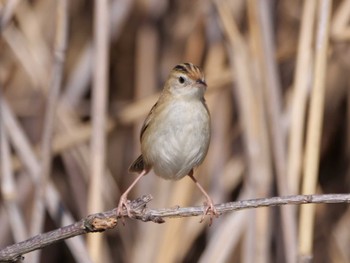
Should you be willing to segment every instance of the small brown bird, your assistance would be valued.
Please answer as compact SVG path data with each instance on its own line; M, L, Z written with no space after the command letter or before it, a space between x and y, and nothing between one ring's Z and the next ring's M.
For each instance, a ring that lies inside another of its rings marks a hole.
M213 217L218 215L212 200L193 175L193 169L202 163L207 153L210 141L210 114L204 98L204 94L207 87L203 73L199 67L189 63L183 63L174 67L169 76L166 82L163 90L158 100L149 113L143 124L140 135L141 147L141 155L130 165L129 172L140 173L137 178L123 194L120 199L117 211L118 216L121 212L122 208L125 207L130 218L130 208L127 203L127 195L137 182L153 168L155 174L165 179L174 180L178 180L187 175L192 179L200 190L206 196L206 203L207 207L203 214L202 221L205 215L210 214L210 224Z

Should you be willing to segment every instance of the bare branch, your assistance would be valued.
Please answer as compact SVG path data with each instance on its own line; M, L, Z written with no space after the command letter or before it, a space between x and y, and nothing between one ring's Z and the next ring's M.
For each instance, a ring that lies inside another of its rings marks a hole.
M32 251L43 248L57 242L76 236L94 232L102 232L106 230L111 229L117 226L118 220L115 209L108 211L90 215L83 219L73 224L45 233L33 237L25 241L20 242L0 250L0 262L13 262L21 258L25 254ZM316 204L325 203L323 204L350 203L350 194L326 194L324 195L298 195L282 197L263 198L239 201L220 204L215 206L219 214L246 209L286 205ZM152 195L145 195L135 200L130 201L131 212L133 219L137 219L146 222L151 221L157 223L165 223L164 218L202 216L205 206L168 208L164 209L147 209L146 204L152 200ZM122 217L128 217L125 210Z

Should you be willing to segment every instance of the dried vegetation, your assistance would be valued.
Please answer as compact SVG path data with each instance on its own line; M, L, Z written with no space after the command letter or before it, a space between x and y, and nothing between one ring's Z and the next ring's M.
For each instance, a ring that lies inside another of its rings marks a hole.
M23 240L35 234L65 225L85 217L88 213L106 210L116 206L121 191L125 190L135 176L127 173L128 166L139 153L139 130L143 119L157 98L168 72L176 64L187 61L200 65L205 70L208 86L207 99L212 118L212 142L206 161L195 173L217 203L240 199L297 194L349 192L350 116L350 27L350 1L304 0L195 1L181 0L126 0L94 1L1 0L0 5L0 135L1 152L0 247ZM26 256L32 262L41 258L41 262L134 262L293 262L313 254L314 262L350 262L350 211L347 205L310 205L298 207L265 208L227 214L216 220L211 228L198 223L199 218L172 219L161 225L127 220L125 228L121 224L114 231L74 238ZM137 186L130 197L151 193L154 198L151 207L191 206L201 204L203 198L189 178L170 183L150 174Z

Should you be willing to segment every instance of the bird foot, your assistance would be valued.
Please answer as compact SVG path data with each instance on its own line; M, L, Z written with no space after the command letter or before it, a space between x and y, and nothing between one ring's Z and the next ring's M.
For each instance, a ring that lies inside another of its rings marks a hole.
M127 196L123 195L122 195L119 202L116 212L116 216L119 217L120 215L123 225L125 225L125 222L123 213L123 209L126 209L127 214L129 218L131 218L133 217L131 213L131 209L128 199L127 201Z
M210 217L209 222L209 226L211 226L213 221L214 216L215 217L218 218L220 214L216 209L214 204L213 204L212 200L207 200L204 204L206 207L201 218L200 222L201 224L204 220L206 215L209 215Z

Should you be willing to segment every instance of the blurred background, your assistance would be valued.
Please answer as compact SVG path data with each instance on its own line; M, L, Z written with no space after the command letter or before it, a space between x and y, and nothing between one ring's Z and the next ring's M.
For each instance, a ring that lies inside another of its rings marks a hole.
M0 169L0 248L77 221L91 213L112 209L117 206L120 195L137 176L127 173L128 166L140 154L139 133L143 120L157 99L169 72L178 63L191 62L203 68L208 85L206 96L212 119L212 140L206 160L195 172L195 176L212 197L216 204L243 199L300 194L349 193L350 113L350 26L350 0L344 0L231 0L123 0L97 1L0 0ZM228 213L215 220L211 227L195 218L167 219L165 224L144 223L126 219L125 224L104 233L77 237L50 246L38 252L25 255L26 262L299 262L350 262L350 210L346 204L265 208ZM155 208L201 205L205 199L189 178L174 182L162 180L150 172L131 192L129 200L150 193L154 198L148 206Z

